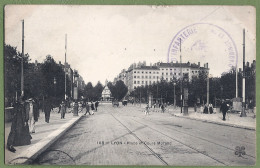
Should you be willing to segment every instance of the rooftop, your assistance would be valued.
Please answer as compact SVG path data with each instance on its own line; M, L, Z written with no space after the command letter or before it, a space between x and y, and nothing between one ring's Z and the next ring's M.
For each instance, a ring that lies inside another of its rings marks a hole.
M159 70L159 67L155 66L139 66L141 67L137 67L133 69L137 69L150 70Z

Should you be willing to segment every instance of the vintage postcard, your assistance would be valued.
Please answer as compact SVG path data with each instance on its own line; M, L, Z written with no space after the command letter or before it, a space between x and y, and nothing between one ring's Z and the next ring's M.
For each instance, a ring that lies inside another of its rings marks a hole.
M217 5L191 6L115 5L6 5L4 9L4 30L5 132L5 165L19 164L34 165L134 165L157 166L167 165L172 166L251 166L256 164L256 12L255 6L223 6Z

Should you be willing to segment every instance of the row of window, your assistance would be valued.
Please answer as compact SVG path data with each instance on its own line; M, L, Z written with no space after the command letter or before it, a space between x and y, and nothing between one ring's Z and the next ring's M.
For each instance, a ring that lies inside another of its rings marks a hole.
M154 72L148 71L150 72L146 71L145 72L143 71L134 71L134 73L141 73L139 72L144 73L149 74L147 73L152 74L159 74L159 72L152 71Z
M147 72L149 71L134 71L134 73L144 73L149 74L147 73L152 74L159 74L159 72L154 72L156 71L150 72L152 71ZM192 73L198 73L197 69L196 71L192 71ZM173 70L175 71L177 70L175 69ZM190 70L188 69L186 69L188 71ZM185 69L183 69L184 72L185 70ZM170 69L171 71L172 71L172 69ZM167 68L166 71L168 70ZM164 70L163 68L162 70ZM171 73L172 73L172 72L171 72Z
M138 81L134 80L134 84L149 84L147 83L151 84L157 82L155 81ZM169 81L173 79L174 78L165 78L166 81Z
M134 78L138 78L138 79L140 78L145 79L143 78L148 79L156 79L157 78L158 80L159 76L134 76ZM176 76L177 75L181 75L181 73L172 73L168 74L170 73L164 73L166 74L162 73L162 76L167 75L165 76L172 75ZM183 75L185 74L184 72Z
M154 77L150 76L134 76L134 78L140 78L145 79L143 78L149 79L147 78L152 79L152 78L155 79L157 78L158 80L159 76L152 76Z
M149 82L150 86L153 82L155 85L155 81L151 82L153 81L134 81L134 84L144 84L148 85Z

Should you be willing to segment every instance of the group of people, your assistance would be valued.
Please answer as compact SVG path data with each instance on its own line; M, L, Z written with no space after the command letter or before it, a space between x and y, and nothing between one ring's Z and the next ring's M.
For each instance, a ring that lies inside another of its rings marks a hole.
M96 101L94 104L91 100L90 107L87 101L85 107L86 107L86 111L84 115L86 115L88 113L90 115L94 115L94 110L96 113L99 105L99 101ZM90 110L91 108L91 112Z
M20 146L27 145L31 144L31 140L32 138L31 134L33 134L36 132L35 127L35 125L38 120L39 116L39 103L37 99L30 98L26 100L22 97L14 103L13 106L12 123L10 132L7 141L7 149L12 152L14 152L17 150L13 147L16 146ZM43 111L45 112L45 123L49 123L50 116L50 112L52 108L52 106L49 99L46 99L44 103L44 107Z
M160 109L158 112L161 111L161 113L164 113L166 111L167 105L166 103L159 103L157 106L157 103L154 103L153 106L155 112L157 107ZM150 109L149 103L147 103L144 111L145 113L145 115L149 115Z
M157 105L160 110L161 108L161 112L164 113L166 110L169 103L170 102L166 103L158 103L158 106L157 103L154 103L153 108L154 106L154 111L157 107Z
M223 100L221 102L220 111L221 111L223 115L223 119L221 119L225 121L226 119L226 115L228 111L230 106L229 105L227 101ZM213 105L211 104L207 105L206 103L204 107L202 105L201 108L201 112L203 112L205 114L213 114L214 110L213 109ZM197 106L198 105L194 104L194 111L197 112Z

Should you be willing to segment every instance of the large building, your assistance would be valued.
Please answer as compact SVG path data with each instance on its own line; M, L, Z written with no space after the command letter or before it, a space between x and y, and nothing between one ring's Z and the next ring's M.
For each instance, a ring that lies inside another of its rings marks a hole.
M189 80L191 80L193 76L198 76L200 71L204 71L208 72L209 68L208 67L208 63L203 65L205 66L204 67L200 67L200 62L197 64L191 64L190 62L179 64L181 63L165 63L159 62L155 64L150 64L148 67L145 62L141 63L140 61L138 64L133 64L129 67L127 71L126 70L122 70L120 74L114 79L114 82L121 80L123 81L128 88L129 92L140 86L152 85L160 81L161 80L165 80L166 82L170 82L170 81L179 79L181 76L181 70L183 74L183 77L186 73L187 74L189 78Z

